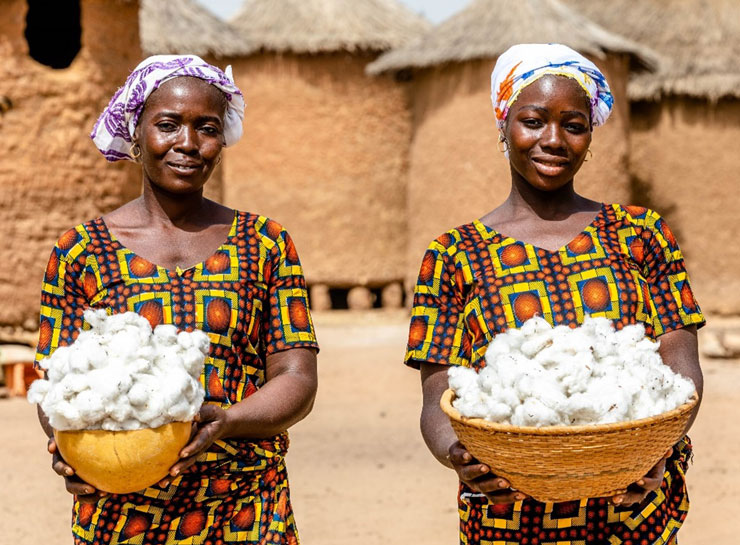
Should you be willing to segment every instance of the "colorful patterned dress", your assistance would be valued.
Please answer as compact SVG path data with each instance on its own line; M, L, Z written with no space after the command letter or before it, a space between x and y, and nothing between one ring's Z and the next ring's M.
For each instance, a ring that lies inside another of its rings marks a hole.
M186 270L166 270L131 252L112 236L101 217L65 232L56 245L47 266L42 291L40 333L37 362L58 347L72 343L83 322L82 313L87 307L104 308L115 314L132 310L146 317L153 326L164 322L186 330L197 328L208 332L212 347L201 379L206 391L205 401L226 409L258 390L265 382L265 358L275 352L298 347L317 348L301 266L291 238L279 224L267 218L237 211L227 239L208 259ZM76 544L169 544L298 543L290 500L284 458L288 445L288 433L257 441L231 439L216 442L194 465L165 488L153 486L137 493L108 496L95 505L74 503L72 528Z
M618 329L628 324L643 323L650 338L691 324L704 325L704 318L694 298L679 247L669 227L658 214L642 207L603 205L591 224L568 244L553 252L505 236L477 221L450 230L431 243L424 256L415 292L405 364L418 368L421 362L483 368L486 346L496 334L517 327L537 313L553 324L579 325L586 315L608 317ZM661 489L651 493L640 506L615 507L603 498L557 503L541 503L531 500L505 505L494 505L461 483L459 492L460 536L461 544L534 545L661 545L672 542L686 515L689 503L683 478L692 448L685 437L669 460Z

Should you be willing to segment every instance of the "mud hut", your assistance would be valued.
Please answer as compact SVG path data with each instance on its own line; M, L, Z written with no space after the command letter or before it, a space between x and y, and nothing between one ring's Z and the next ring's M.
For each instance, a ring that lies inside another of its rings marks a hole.
M404 74L412 78L413 129L407 197L409 230L407 286L413 285L426 244L446 229L479 217L505 199L509 191L510 180L508 164L503 155L497 151L497 130L490 100L490 74L499 54L515 43L563 43L583 53L605 71L615 96L615 110L609 123L597 130L592 146L593 158L584 166L576 182L580 190L594 198L617 202L628 200L629 182L627 170L629 124L625 85L630 71L645 69L658 61L649 51L633 42L608 31L570 10L555 0L474 0L470 5L411 44L385 54L367 68L371 74L391 73Z
M389 48L402 46L429 28L428 23L393 0L366 0L358 3L341 0L248 0L230 22L257 51L250 56L230 59L237 82L244 91L247 103L244 137L224 158L226 204L270 216L284 225L296 241L312 296L313 307L329 307L331 294L334 307L379 305L383 292L388 303L399 304L404 267L406 223L404 186L411 130L410 117L404 86L391 79L370 78L365 73L365 66Z
M0 341L24 340L23 329L34 330L38 327L39 296L42 279L52 246L61 234L75 224L117 206L138 191L137 173L126 165L108 165L89 140L88 135L100 110L140 57L137 16L139 7L137 1L71 0L44 2L37 0L3 0L0 4L0 133L3 143L0 149L0 220L4 235L0 275Z
M735 0L617 0L603 6L587 0L567 0L571 6L613 31L621 33L654 49L665 58L662 71L633 77L628 86L631 105L631 153L630 166L637 200L662 212L679 236L698 298L704 310L730 314L740 314L740 254L735 237L740 225L736 211L740 206L736 169L740 155L740 4Z

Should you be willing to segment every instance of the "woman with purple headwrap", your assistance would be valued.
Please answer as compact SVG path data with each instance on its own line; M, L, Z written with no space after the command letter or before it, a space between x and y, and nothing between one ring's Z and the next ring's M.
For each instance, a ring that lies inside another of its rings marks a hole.
M579 326L587 315L608 317L617 328L642 323L648 336L660 340L660 354L665 364L693 380L701 397L702 377L698 358L696 329L705 323L689 284L681 252L669 227L656 212L642 207L600 203L577 194L573 179L588 155L593 127L605 124L614 103L606 78L592 62L566 46L555 44L524 44L511 47L499 57L492 74L492 97L501 148L510 162L511 187L508 199L483 217L444 233L430 244L422 262L414 298L405 364L420 369L424 399L420 427L432 455L458 474L461 544L628 544L661 545L673 543L689 508L684 478L692 448L686 436L645 476L624 492L609 498L588 498L562 503L540 503L511 488L507 480L496 475L496 468L478 462L458 441L446 415L440 410L440 397L448 386L447 371L451 364L483 369L485 349L494 337L538 314L554 325Z
M108 161L127 159L141 164L143 195L113 211L75 227L61 237L53 250L42 291L41 333L36 360L49 356L57 347L70 344L76 338L85 308L102 308L111 313L134 311L147 318L153 327L164 322L183 330L201 329L208 333L212 344L201 380L205 387L205 402L195 422L193 435L167 477L156 485L132 494L107 494L80 480L60 456L44 414L39 415L48 434L54 470L65 479L67 490L75 496L72 532L76 544L138 543L145 544L298 543L284 460L288 444L287 428L310 413L317 386L316 361L317 345L308 308L306 288L298 256L290 236L278 223L262 216L233 210L203 197L203 188L221 159L222 149L241 137L244 101L227 68L226 73L194 56L154 56L139 64L96 122L91 137Z

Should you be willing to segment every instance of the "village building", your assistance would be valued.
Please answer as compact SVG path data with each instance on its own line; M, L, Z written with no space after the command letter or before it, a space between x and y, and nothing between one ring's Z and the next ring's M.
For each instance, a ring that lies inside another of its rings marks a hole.
M626 87L630 71L650 69L657 61L645 48L602 28L553 0L473 0L469 6L409 45L389 52L367 67L371 74L388 73L410 77L413 133L409 162L406 211L408 236L406 279L407 289L413 286L424 251L429 242L449 228L472 221L501 203L510 191L509 163L497 148L498 132L490 97L490 75L497 57L513 44L559 42L574 48L592 60L606 74L615 97L615 106L610 122L596 130L591 148L593 156L580 172L576 182L579 191L594 199L615 202L629 202L630 184L627 170L630 132Z
M120 0L57 0L50 2L35 0L3 0L0 27L0 130L3 144L0 148L0 222L5 233L0 272L0 339L16 340L23 330L33 331L38 327L40 289L51 250L59 236L76 224L114 208L137 194L139 173L132 165L108 165L88 137L98 115L113 93L140 59L137 2Z
M661 71L633 76L628 87L631 126L629 167L638 198L663 214L675 232L686 258L695 293L703 310L721 314L737 314L740 307L740 253L736 239L740 224L736 211L740 208L737 167L740 161L740 2L733 0L616 0L609 3L608 10L589 0L567 0L570 6L607 28L648 46L662 56Z
M230 22L256 51L248 56L227 57L222 61L233 65L236 80L247 101L244 137L224 156L224 202L230 206L266 215L281 223L293 237L303 265L314 308L366 308L379 305L398 306L402 304L401 284L405 271L407 219L405 185L412 128L404 85L390 78L367 77L364 67L386 50L402 46L428 29L430 24L394 0L364 0L358 3L333 0L249 0Z

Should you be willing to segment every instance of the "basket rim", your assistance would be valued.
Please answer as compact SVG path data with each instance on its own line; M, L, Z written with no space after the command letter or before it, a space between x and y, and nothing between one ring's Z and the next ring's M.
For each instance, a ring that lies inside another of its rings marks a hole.
M681 416L694 409L698 402L698 394L696 390L689 401L672 410L653 416L631 421L605 424L569 426L563 425L539 427L527 426L517 426L510 424L495 423L481 418L468 418L463 416L451 405L455 394L453 390L448 388L442 395L440 401L440 407L448 417L462 424L490 431L509 433L516 433L534 435L587 435L599 433L615 432L644 427L655 424Z

